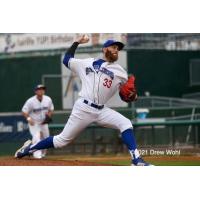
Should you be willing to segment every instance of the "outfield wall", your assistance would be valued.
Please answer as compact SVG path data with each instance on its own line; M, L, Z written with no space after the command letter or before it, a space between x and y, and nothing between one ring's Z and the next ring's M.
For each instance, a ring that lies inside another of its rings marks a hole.
M139 94L143 96L145 91L149 91L151 95L156 96L181 97L183 94L191 92L200 92L200 86L190 87L190 60L195 59L200 59L200 51L180 51L152 50L148 50L136 49L134 50L128 50L128 61L129 73L132 73L136 75Z
M195 149L199 149L200 139L200 120L196 120L192 121L188 120L181 121L151 122L144 122L133 121L135 135L139 149L144 148L181 148L187 150L189 148ZM48 151L51 154L60 154L73 153L88 154L111 153L123 153L128 152L126 148L123 144L121 139L121 135L119 131L102 127L91 125L80 134L73 143L68 146L61 149ZM27 139L31 139L30 132L29 134L27 123L20 114L14 115L13 113L12 115L0 116L0 155L14 155L14 153ZM50 124L50 134L55 135L61 132L65 124L65 123L56 124L54 120L54 124ZM66 115L66 121L68 118Z
M128 59L127 64L129 73L135 74L137 79L137 88L140 96L144 94L145 91L149 91L151 95L175 97L180 97L184 94L190 92L196 92L200 91L200 86L196 86L190 87L189 72L189 68L190 60L200 58L200 51L177 51L155 50L141 50L128 50ZM24 54L17 58L17 55L11 55L7 57L0 57L0 83L1 87L0 112L19 112L25 100L33 94L33 86L41 82L42 75L47 74L56 74L61 75L61 56L65 51L61 51L59 52L47 52L45 53L39 52L27 55ZM50 87L47 91L47 95L51 96L55 105L56 110L62 110L62 86L61 79L48 79L46 84ZM92 48L87 50L82 50L82 53L92 52Z
M20 111L23 105L28 98L34 95L34 86L41 83L41 78L43 74L61 74L60 60L60 56L36 56L34 57L11 58L7 59L0 59L0 83L1 87L0 92L1 90L0 107L0 112L9 112ZM55 105L55 109L61 109L61 83L57 82L48 82L48 85L53 84L52 90L47 90L47 94L52 97L53 101Z

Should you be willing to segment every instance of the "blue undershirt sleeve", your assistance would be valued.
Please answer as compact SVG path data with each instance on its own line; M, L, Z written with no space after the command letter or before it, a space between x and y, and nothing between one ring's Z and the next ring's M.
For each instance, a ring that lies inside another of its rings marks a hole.
M69 68L69 60L72 58L74 58L74 55L77 48L79 44L78 42L74 42L70 48L69 48L64 57L63 62L64 65Z

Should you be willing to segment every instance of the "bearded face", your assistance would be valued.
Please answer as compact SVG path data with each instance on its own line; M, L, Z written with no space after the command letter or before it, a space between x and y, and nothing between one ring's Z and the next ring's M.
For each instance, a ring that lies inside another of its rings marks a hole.
M110 62L114 62L118 60L118 50L119 52L118 47L117 45L113 45L113 46L108 47L104 50L104 54L107 61Z

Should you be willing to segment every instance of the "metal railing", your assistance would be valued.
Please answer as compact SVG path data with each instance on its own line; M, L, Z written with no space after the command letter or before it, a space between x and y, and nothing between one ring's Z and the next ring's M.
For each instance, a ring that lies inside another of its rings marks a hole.
M188 148L197 149L199 148L200 138L200 120L177 120L179 121L147 122L148 121L142 122L143 121L138 122L136 121L133 123L134 127L134 131L139 148L160 148L165 147L178 148L182 148L187 150ZM122 142L121 138L121 134L116 130L113 132L109 133L110 129L105 129L104 127L100 127L95 124L93 124L85 130L90 132L87 136L89 139L86 141L77 138L72 145L61 150L64 153L89 153L93 154L104 153L120 153L127 152L126 148ZM64 128L64 124L51 124L50 126L51 132L57 131ZM84 139L85 131L81 134ZM105 139L110 136L109 140Z
M194 92L196 93L185 94L181 97L188 99L193 99L200 100L200 92Z
M136 102L133 102L133 107L140 108L161 108L166 107L170 108L177 107L183 107L181 108L188 107L200 107L200 100L187 99L179 98L166 97L154 96L144 97L146 96L140 96Z

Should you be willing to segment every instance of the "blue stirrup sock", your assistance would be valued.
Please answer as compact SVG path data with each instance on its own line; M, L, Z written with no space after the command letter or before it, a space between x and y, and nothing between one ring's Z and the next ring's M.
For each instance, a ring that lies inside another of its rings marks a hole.
M129 151L132 158L132 160L136 159L140 157L139 150L138 152L136 142L133 131L132 129L128 129L126 130L121 133L122 135L122 140L124 144L126 144L127 147Z
M51 136L47 138L43 140L42 140L36 144L32 146L31 146L30 150L38 150L45 149L54 148L53 141L53 136Z

